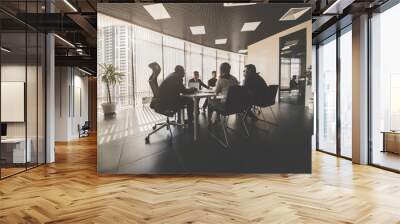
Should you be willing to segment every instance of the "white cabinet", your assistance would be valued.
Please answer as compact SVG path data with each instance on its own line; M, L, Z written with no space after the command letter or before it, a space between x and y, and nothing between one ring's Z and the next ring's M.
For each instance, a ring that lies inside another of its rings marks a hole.
M8 154L10 158L6 158L10 163L11 161L11 154L12 156L12 163L20 163L31 162L32 160L32 155L31 151L32 143L31 139L27 139L26 143L25 142L25 138L6 138L8 139L3 139L1 140L2 148L2 152L4 146L4 151L9 151L10 153ZM26 152L25 149L25 145L27 142Z

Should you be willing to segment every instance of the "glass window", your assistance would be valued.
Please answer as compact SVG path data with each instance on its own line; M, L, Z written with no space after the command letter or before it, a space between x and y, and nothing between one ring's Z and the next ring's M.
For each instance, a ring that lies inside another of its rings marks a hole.
M217 76L221 75L220 74L220 73L219 69L221 64L225 62L228 62L229 64L229 52L218 50L217 51Z
M230 57L229 55L230 60L229 62L231 66L231 74L237 78L237 80L240 80L240 78L239 78L242 72L240 70L240 65L239 56L238 54L230 53Z
M184 57L184 41L183 41L179 39L164 35L163 38L163 59L164 65L162 66L164 70L164 75L165 77L174 72L175 66L178 65L184 66L185 62Z
M398 27L398 21L400 21L400 3L379 14L375 14L372 18L371 22L372 36L372 42L371 57L372 61L371 85L371 114L371 121L372 159L372 163L393 169L400 170L400 133L400 103L399 99L400 93L400 70L398 53L400 52L400 45L399 41L400 34L399 30L393 27Z
M142 97L148 97L152 96L152 92L148 83L148 80L151 74L151 69L147 66L153 62L157 62L161 67L161 75L158 76L158 82L161 83L165 75L162 66L163 66L162 49L162 35L158 33L138 26L134 26L136 38L135 39L135 50L136 54L135 59L135 74L134 81L135 99L136 105L142 105Z
M200 75L200 79L201 78L203 77L202 66L202 46L187 42L185 47L186 53L186 78L187 80L193 77L193 75L194 71L198 71Z
M342 31L340 38L340 123L340 135L341 135L340 139L341 145L340 149L341 155L347 157L352 158L352 37L351 26Z
M112 100L122 107L133 104L133 92L131 91L133 86L133 76L132 61L133 49L132 44L134 44L133 40L132 27L130 24L122 22L115 22L116 20L106 16L101 16L102 19L99 19L98 42L98 64L113 64L120 72L124 74L120 83L117 84L114 89L111 90L111 94ZM107 97L107 91L105 87L101 82L101 79L98 79L98 92L100 97L98 100L98 105L106 101ZM147 37L142 35L142 39Z
M319 65L318 78L318 148L321 150L336 154L336 94L337 96L336 89L336 36L333 36L326 41L320 44L318 51L318 61Z
M244 77L243 70L244 72L245 66L244 68L245 64L245 57L247 56L241 55L240 54L239 69L240 74L239 79L240 77L239 82L242 83L243 83Z
M206 47L179 39L166 35L132 24L101 14L98 15L97 52L98 64L113 64L119 68L119 70L125 74L121 83L112 90L112 98L121 107L135 105L142 105L143 99L152 96L148 80L152 72L148 65L153 62L157 62L161 67L161 72L158 78L159 85L165 77L173 72L176 65L181 65L185 67L186 73L185 82L192 77L194 71L198 71L202 80L206 83L211 77L213 71L218 71L219 64L226 62L230 63L231 67L231 73L240 80L245 61L245 56L235 53L218 50L218 57L216 49ZM107 92L106 87L99 77L98 82L98 105L106 101L107 97ZM99 69L98 74L102 74Z
M211 48L208 48L204 47L203 50L203 80L207 85L207 81L212 78L212 73L213 71L217 71L216 64L216 50Z

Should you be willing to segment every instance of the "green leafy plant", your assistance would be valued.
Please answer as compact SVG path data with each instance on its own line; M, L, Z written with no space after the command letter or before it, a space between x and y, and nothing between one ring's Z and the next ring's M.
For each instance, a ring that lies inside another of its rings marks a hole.
M101 74L101 81L106 84L108 94L107 99L107 103L112 103L111 98L111 87L114 88L117 83L120 84L124 75L124 74L118 71L118 68L111 64L101 64L102 73Z

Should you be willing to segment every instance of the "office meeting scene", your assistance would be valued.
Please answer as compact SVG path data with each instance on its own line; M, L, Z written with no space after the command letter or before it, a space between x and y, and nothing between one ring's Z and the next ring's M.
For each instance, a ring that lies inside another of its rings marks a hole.
M190 4L186 3L98 3L97 65L97 128L97 165L99 173L128 174L220 174L243 173L311 173L311 149L313 138L313 121L315 88L312 74L313 64L311 36L312 31L311 8L309 4L225 3Z

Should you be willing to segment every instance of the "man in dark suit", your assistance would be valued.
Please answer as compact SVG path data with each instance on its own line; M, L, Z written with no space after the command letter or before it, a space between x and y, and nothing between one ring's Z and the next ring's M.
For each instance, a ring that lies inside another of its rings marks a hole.
M159 87L158 92L158 96L161 103L163 105L168 109L173 109L179 112L182 107L187 104L188 119L190 125L193 120L193 101L188 98L181 97L181 94L189 94L194 92L194 90L185 88L183 83L183 79L185 75L185 72L183 67L179 65L175 66L175 71L166 77Z
M188 81L190 83L199 83L199 89L200 91L202 87L207 88L205 89L209 89L209 87L203 83L201 79L199 79L199 73L198 71L194 71L194 73L193 78Z
M198 83L199 85L199 89L200 91L202 87L207 88L205 89L209 89L209 87L203 83L201 79L199 77L199 73L198 71L194 71L193 76L194 77L187 82L192 83ZM199 101L197 101L197 108L199 108ZM198 114L198 111L197 112Z
M216 75L216 71L212 71L212 78L208 80L208 86L211 87L215 87L216 85L217 80Z
M208 87L211 88L216 86L217 79L216 76L216 71L212 71L212 78L208 80ZM207 108L208 104L208 99L207 97L202 107L203 109L203 113L205 113L205 109Z
M267 84L263 78L257 73L256 68L253 64L249 64L245 66L245 70L244 73L245 77L243 85L248 89L251 99L254 99L261 95L265 93L265 89L268 87ZM253 112L249 109L248 113L249 117L253 118L257 118L256 117Z

